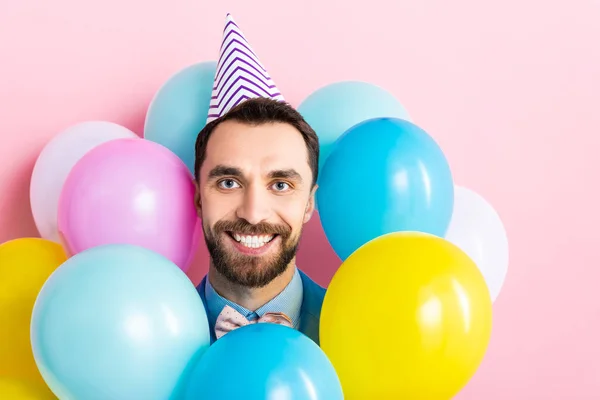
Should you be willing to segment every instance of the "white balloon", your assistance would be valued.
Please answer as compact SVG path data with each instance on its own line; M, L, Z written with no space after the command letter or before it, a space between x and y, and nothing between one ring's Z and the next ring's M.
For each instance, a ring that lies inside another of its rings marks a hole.
M90 121L77 124L68 128L56 136L44 147L37 160L33 170L30 188L30 200L34 221L42 238L60 243L57 226L57 215L59 198L64 183L73 166L89 151L101 144L115 139L140 138L134 132L120 125L111 122L99 121Z
M445 238L460 248L476 263L485 279L489 289L492 301L496 300L504 283L508 268L509 260L509 248L507 236L503 223L495 210L483 197L471 190L460 186L455 186L455 195L453 215Z

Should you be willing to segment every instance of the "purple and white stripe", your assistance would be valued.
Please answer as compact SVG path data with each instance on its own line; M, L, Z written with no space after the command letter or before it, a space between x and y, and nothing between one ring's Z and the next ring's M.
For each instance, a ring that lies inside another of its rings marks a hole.
M269 97L277 100L284 101L284 99L266 70L245 38L242 32L229 13L226 19L226 24L223 35L223 41L221 47L208 114L207 123L220 117L233 107L245 100L256 97Z

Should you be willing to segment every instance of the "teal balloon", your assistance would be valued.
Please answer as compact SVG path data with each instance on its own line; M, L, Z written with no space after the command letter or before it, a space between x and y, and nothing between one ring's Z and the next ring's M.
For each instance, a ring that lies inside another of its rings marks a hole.
M333 149L335 142L342 134L355 125L369 119L385 117L398 118L410 120L410 116L404 107L392 94L380 87L366 82L354 81L343 81L328 85L319 89L307 97L297 108L300 113L318 135L320 144L319 170L321 171L324 164Z
M319 206L319 213L325 235L337 255L344 260L365 243L387 233L402 231L418 231L443 237L448 228L453 211L454 197L454 184L448 161L441 149L431 136L418 126L406 120L391 118L380 118L363 122L348 130L337 142L335 148L325 163L316 196Z
M147 112L144 129L144 138L158 143L168 148L180 158L192 173L194 172L195 152L195 144L198 134L206 124L217 64L216 62L204 62L191 65L178 72L168 79L158 91L152 100Z
M260 323L245 326L232 331L217 340L191 370L189 381L182 400L211 399L235 399L254 400L277 399L312 400L340 400L344 398L340 382L334 368L323 351L309 338L297 330L285 326L269 323Z
M51 275L42 288L35 303L31 323L31 341L34 358L45 381L59 399L86 399L90 400L125 399L165 400L180 391L189 364L204 353L210 344L208 321L202 302L193 284L177 266L164 257L144 248L130 245L106 245L93 248L75 255L64 263Z

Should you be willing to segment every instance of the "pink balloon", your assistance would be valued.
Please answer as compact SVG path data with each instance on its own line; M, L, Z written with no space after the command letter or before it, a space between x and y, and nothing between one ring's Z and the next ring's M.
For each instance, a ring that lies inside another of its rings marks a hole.
M185 272L188 268L197 247L201 226L194 204L195 187L192 176L184 163L173 153L161 145L151 141L135 139L118 139L100 145L88 152L71 170L64 185L59 202L58 217L58 227L65 249L72 255L95 246L120 243L138 245L161 254L176 264Z

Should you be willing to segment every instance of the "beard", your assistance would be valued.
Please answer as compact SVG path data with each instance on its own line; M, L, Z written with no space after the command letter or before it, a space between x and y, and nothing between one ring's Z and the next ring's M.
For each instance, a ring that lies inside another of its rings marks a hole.
M208 226L202 224L205 240L214 268L230 282L244 287L257 288L263 287L285 272L288 266L295 256L297 251L300 235L292 237L292 230L288 226L265 223L253 225L241 219L236 221L218 221L212 229ZM278 235L280 239L280 247L277 253L260 256L254 256L242 254L228 247L224 242L229 231L247 235Z

